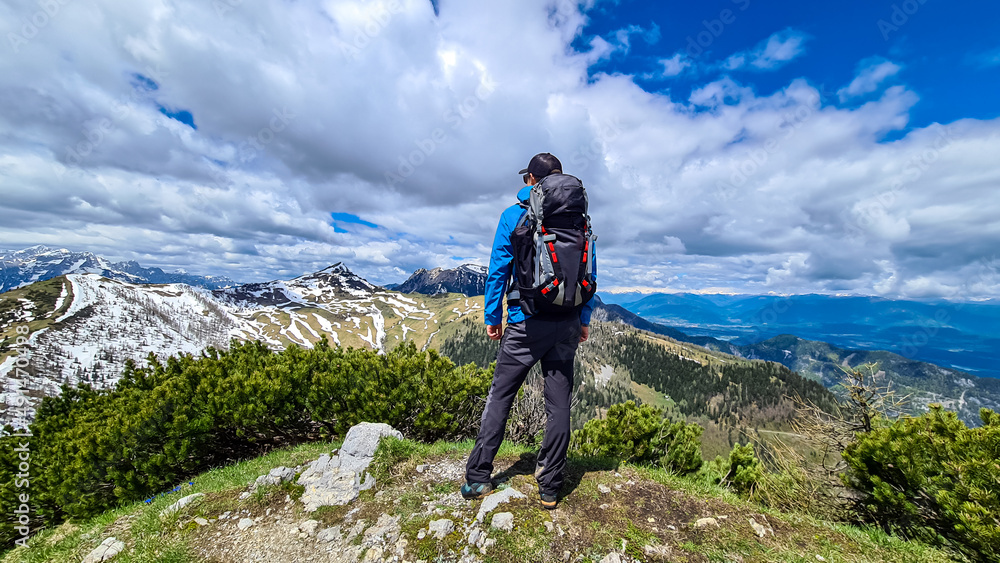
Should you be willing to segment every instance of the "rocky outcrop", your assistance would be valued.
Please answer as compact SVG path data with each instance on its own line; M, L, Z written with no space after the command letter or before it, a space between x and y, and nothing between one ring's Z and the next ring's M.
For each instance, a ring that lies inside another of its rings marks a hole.
M310 464L298 479L297 484L304 486L305 490L301 498L307 512L312 512L323 506L344 505L354 500L360 491L372 488L375 484L374 478L365 471L373 459L380 439L386 436L392 436L402 440L402 434L387 424L362 423L351 428L348 432L340 451L339 455L324 455Z

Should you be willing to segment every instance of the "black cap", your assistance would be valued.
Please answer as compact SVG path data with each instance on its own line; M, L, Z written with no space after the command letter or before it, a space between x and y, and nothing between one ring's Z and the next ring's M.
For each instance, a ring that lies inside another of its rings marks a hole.
M562 165L558 158L550 153L541 153L534 156L530 161L527 168L526 168L517 173L523 175L529 173L540 179L545 177L555 172L562 172Z

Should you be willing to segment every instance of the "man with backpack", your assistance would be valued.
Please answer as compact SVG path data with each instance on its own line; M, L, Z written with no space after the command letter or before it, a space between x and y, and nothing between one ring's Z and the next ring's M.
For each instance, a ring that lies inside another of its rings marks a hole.
M557 506L557 494L563 482L567 448L570 440L570 408L575 354L579 344L588 338L592 304L590 300L596 290L595 237L590 228L585 188L577 178L562 173L561 161L549 153L540 153L531 159L527 168L520 172L526 185L518 194L519 202L503 212L495 235L485 293L485 319L488 337L501 342L492 383L481 420L481 428L467 463L466 480L460 491L465 499L483 498L492 490L491 478L494 460L502 441L511 406L531 367L541 360L547 424L534 475L538 483L541 505L548 510ZM508 314L506 331L502 325L503 300L506 296Z

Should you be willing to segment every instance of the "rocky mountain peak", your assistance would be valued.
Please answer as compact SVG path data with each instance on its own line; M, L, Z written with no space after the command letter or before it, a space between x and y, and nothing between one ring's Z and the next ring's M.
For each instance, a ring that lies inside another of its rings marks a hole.
M418 293L432 295L444 293L459 293L469 296L476 296L485 294L485 283L488 271L484 266L473 264L465 264L456 268L450 269L436 268L428 270L422 268L415 271L413 275L402 284L395 289L404 293Z

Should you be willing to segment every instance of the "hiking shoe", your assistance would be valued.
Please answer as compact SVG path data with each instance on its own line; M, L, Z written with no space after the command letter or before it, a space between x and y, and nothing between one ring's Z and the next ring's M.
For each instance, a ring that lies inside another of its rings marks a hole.
M490 482L480 483L474 483L466 482L461 488L462 497L468 500L483 498L492 491L492 486Z
M550 494L540 493L540 503L542 507L548 510L556 509L557 504L557 498L555 494Z

